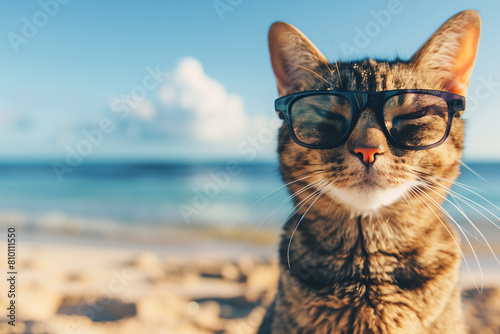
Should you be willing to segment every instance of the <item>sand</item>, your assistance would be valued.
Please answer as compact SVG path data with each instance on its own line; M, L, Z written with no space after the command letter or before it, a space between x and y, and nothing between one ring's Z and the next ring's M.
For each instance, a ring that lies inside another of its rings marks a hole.
M275 247L261 244L254 244L199 237L188 236L181 233L175 235L164 244L137 243L64 237L20 235L17 245L16 327L10 326L4 310L0 315L0 333L184 333L255 333L275 292L278 274L275 256ZM473 280L464 268L460 279L464 288L466 317L473 326L475 333L500 333L500 288L500 265L493 263L490 257L480 253L480 259L483 265L486 290L480 295L474 288ZM8 302L6 280L1 280L0 309L5 310ZM0 259L2 272L6 272L6 256L2 250ZM479 270L472 267L473 276L478 282ZM6 249L7 245L2 240L0 250Z

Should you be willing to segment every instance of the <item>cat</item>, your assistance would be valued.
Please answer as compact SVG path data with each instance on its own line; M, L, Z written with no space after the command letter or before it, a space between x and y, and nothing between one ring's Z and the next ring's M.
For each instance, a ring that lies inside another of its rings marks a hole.
M280 275L277 293L265 316L258 333L449 333L458 334L468 332L463 319L458 273L460 263L459 236L440 209L449 187L458 176L464 136L464 121L460 118L465 108L465 97L477 51L481 23L479 13L466 9L447 20L408 61L397 59L393 61L367 59L356 61L330 63L300 31L287 23L276 22L269 29L269 51L280 97L276 102L277 115L286 120L279 131L278 149L281 175L294 199L296 211L285 224L279 249Z

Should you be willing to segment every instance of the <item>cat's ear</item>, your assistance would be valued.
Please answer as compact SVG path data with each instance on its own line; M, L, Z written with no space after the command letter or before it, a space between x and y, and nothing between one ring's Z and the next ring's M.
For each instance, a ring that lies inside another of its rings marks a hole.
M320 76L314 71L320 66L327 66L328 61L306 36L293 26L283 22L275 22L270 28L268 36L269 49L272 67L275 74L278 86L279 95L281 96L293 93L293 89L297 81L306 79L312 76Z
M436 75L436 80L440 80L444 90L461 95L465 95L468 88L470 76L476 56L481 27L481 22L479 14L474 10L466 10L457 14L452 17L442 25L409 61L416 64L416 68L426 73Z

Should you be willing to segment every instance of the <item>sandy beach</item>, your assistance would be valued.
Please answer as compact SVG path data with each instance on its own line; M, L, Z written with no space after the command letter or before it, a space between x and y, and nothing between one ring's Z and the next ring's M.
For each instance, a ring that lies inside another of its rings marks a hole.
M112 240L40 235L19 234L16 253L17 284L16 289L16 316L15 327L8 324L5 310L8 302L6 281L2 280L2 291L0 295L1 315L0 333L231 333L255 333L275 292L278 273L274 245L269 243L272 238L250 242L213 238L204 233L188 232L176 232L164 243L134 243ZM479 256L483 272L485 290L481 295L474 287L474 281L480 283L480 271L471 264L472 277L464 266L461 272L461 281L464 289L466 317L473 328L473 333L500 333L500 269L500 265L480 249ZM6 255L2 250L2 271L6 273ZM2 239L0 249L7 249L7 243ZM472 254L467 254L467 260L473 261Z

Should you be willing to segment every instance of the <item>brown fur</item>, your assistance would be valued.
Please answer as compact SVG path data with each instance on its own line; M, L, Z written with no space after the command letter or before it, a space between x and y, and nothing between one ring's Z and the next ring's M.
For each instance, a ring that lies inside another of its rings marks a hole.
M304 148L293 142L285 125L280 129L278 146L281 172L291 194L296 194L294 200L298 210L285 225L280 250L280 265L281 273L278 293L258 333L465 333L458 284L458 271L460 263L459 237L439 209L451 181L458 177L463 144L464 121L455 118L448 141L437 147L421 151L409 151L394 147L388 142L375 118L373 110L366 108L347 142L341 146L325 150ZM269 36L272 64L277 78L280 95L315 89L339 89L365 92L411 88L445 90L464 93L469 80L463 73L471 70L458 63L464 58L475 58L475 51L464 51L460 44L473 28L479 30L479 15L474 11L464 11L447 21L410 61L378 61L370 59L347 63L329 64L307 38L294 28L284 23L274 23ZM348 190L358 188L369 193L373 189L395 188L411 180L425 181L426 185L416 187L391 204L372 210L358 210L338 200L329 187ZM353 153L354 147L381 147L383 152L368 170Z

